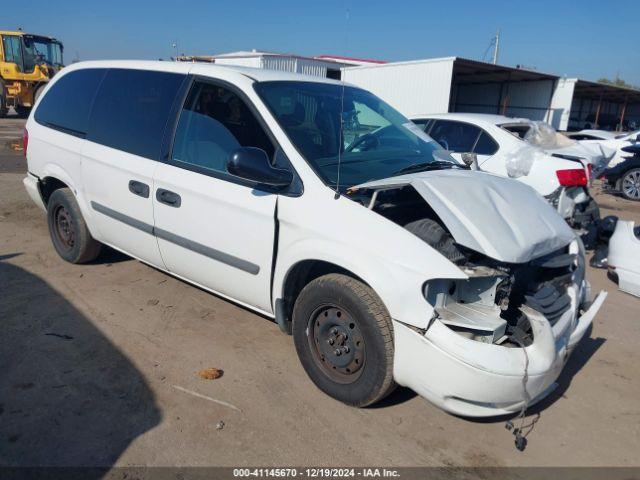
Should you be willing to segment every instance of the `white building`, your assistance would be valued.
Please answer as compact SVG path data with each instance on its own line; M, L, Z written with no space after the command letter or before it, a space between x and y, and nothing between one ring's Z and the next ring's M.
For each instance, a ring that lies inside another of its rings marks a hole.
M603 127L613 130L619 123L628 128L636 124L640 129L640 91L560 76L522 68L515 68L456 57L450 57L389 63L376 60L327 55L313 57L252 50L209 56L177 58L182 61L206 61L224 65L236 65L286 71L303 74L344 80L373 92L406 115L458 112L490 113L546 121L559 130Z
M569 79L536 71L491 64L457 57L442 58L369 65L343 68L342 78L346 81L371 91L407 115L454 112L490 113L546 121L560 130L588 128L598 125L613 128L619 123L626 125L630 122L640 123L640 91L575 79Z
M241 51L211 56L210 59L217 64L226 65L244 66L258 68L277 70L336 79L340 79L341 68L354 65L350 63L311 57L289 54L285 54L253 50L251 51Z

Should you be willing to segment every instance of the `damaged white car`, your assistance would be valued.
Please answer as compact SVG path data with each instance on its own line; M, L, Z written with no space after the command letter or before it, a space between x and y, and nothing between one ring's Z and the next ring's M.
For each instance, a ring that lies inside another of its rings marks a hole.
M471 416L488 416L516 411L548 394L573 348L584 334L605 298L602 293L592 303L580 241L550 206L526 184L470 169L452 158L406 118L367 91L328 80L264 70L163 62L90 62L71 65L49 82L26 125L25 144L29 172L24 182L30 197L46 211L53 246L62 258L75 264L95 259L104 243L155 267L275 319L284 331L292 333L297 353L309 377L322 391L347 404L364 407L382 399L398 384L405 385L448 412Z
M583 232L593 227L600 216L598 206L591 196L588 189L590 177L602 172L615 153L614 149L603 146L586 146L565 137L554 130L550 125L525 119L494 115L470 113L451 113L446 114L414 116L413 121L456 158L472 155L477 158L478 165L481 170L516 179L532 187L547 199L572 228Z
M634 221L626 221L618 220L615 230L609 242L608 267L610 274L616 279L621 291L640 297L640 227L635 227Z

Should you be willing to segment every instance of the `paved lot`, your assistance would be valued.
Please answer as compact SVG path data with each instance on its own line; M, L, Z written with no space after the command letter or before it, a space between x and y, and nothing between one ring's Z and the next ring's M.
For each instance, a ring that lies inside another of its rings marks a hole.
M595 291L606 289L611 292L589 335L576 350L551 397L533 410L541 414L524 453L517 452L502 419L472 421L448 415L402 388L376 408L356 409L345 406L320 393L306 376L297 359L290 336L283 336L273 322L112 251L91 265L75 266L62 262L50 244L44 214L29 201L21 183L25 168L21 153L13 153L0 151L0 373L0 465L394 465L398 466L609 465L639 465L640 383L637 370L640 363L640 299L620 293L602 270L588 270ZM640 221L640 207L612 197L599 197L606 212ZM196 372L207 367L223 368L224 377L211 381L201 380Z

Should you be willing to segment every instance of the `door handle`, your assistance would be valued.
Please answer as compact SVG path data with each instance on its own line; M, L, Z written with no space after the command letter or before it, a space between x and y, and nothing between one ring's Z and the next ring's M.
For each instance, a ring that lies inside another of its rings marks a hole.
M181 197L177 193L163 189L157 189L156 194L156 199L161 203L171 206L175 208L179 208L181 204Z
M148 198L150 189L148 185L144 183L134 180L130 180L128 186L130 192L136 195L140 196L144 198Z

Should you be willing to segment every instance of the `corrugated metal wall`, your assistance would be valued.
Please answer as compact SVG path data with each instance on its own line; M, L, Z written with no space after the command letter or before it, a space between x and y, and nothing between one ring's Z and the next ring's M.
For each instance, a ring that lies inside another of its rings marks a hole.
M296 59L291 57L283 56L266 56L261 58L261 62L260 67L266 69L283 71L292 72L296 72Z
M453 58L412 62L402 62L384 65L348 68L342 69L342 76L345 81L361 87L374 93L407 116L432 113L444 113L448 111L453 65Z
M221 65L229 65L250 67L259 68L261 67L261 57L255 56L257 57L238 57L216 58L214 63Z
M547 121L552 117L549 107L555 87L555 80L543 80L520 82L512 82L477 84L466 84L456 85L454 80L454 92L452 98L452 111L459 112L502 114L515 117L523 117L535 120ZM507 108L503 109L504 104Z
M491 83L487 84L477 84L453 85L451 104L451 111L456 112L466 112L495 114L500 113L501 91L501 85L496 83Z
M600 102L600 109L599 114L600 122L604 121L608 123L607 120L611 121L611 115L620 119L622 112L623 102L613 102L605 100L600 101L593 98L583 98L577 97L573 99L571 107L571 114L569 124L570 129L595 128L595 116L598 111L598 105ZM640 105L629 103L625 112L625 123L634 122L640 126ZM606 128L602 123L599 128ZM606 115L610 119L603 120Z
M302 74L323 77L327 77L327 68L325 64L313 60L301 59L297 59L297 67L295 72Z
M327 77L327 70L330 68L334 70L338 70L340 66L331 62L287 56L277 55L259 55L250 57L235 57L217 58L216 63L223 65L233 65L267 69L297 73L314 76Z

